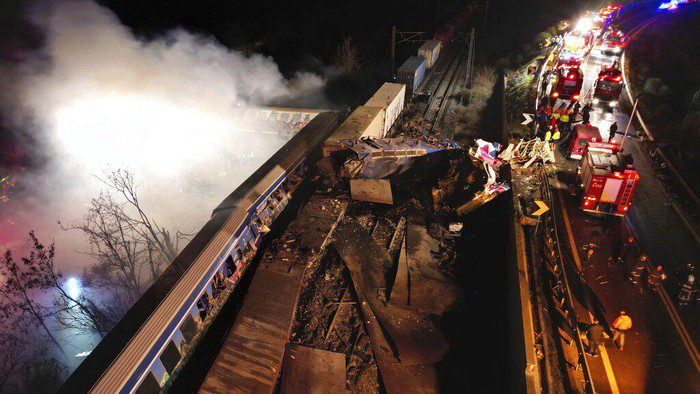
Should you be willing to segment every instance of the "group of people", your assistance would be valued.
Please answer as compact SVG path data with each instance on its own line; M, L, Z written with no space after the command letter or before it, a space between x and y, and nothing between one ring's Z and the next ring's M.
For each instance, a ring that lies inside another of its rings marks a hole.
M612 341L620 350L624 350L625 336L627 331L630 330L633 324L632 319L623 309L613 321L611 329L612 331ZM598 356L598 350L604 338L605 329L597 319L593 319L592 323L586 327L586 336L588 343L588 352L594 356Z
M567 107L560 112L553 112L552 107L545 101L538 109L536 116L535 130L536 134L552 144L552 148L562 138L562 133L566 136L572 129L575 123L590 124L590 117L593 107L591 103L586 103L582 107L580 101L571 101ZM579 113L582 117L578 120Z
M535 119L535 134L546 141L550 142L553 150L559 140L565 140L572 129L574 124L580 123L586 125L590 125L590 119L593 109L593 105L589 102L583 105L578 101L572 101L560 112L553 112L552 108L545 99L538 109ZM612 142L613 139L618 130L617 122L613 121L609 130L609 137L608 142Z

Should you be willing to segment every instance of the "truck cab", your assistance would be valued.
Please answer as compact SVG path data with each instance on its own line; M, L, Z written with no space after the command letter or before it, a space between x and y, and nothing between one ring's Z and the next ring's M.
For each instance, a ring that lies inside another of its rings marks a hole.
M627 46L629 38L625 36L623 32L618 29L612 29L604 33L601 44L597 47L601 54L611 56L620 56Z
M612 143L594 142L589 142L582 159L578 178L581 191L581 199L580 208L584 211L591 213L618 216L623 217L629 210L637 184L640 179L630 155L621 154L617 145Z
M620 94L624 85L621 71L614 66L610 65L603 68L600 72L594 84L593 99L593 105L605 104L605 107L611 109L617 106Z
M568 142L569 152L569 158L571 159L578 160L582 158L589 142L598 142L602 141L602 137L598 128L589 124L576 124L569 136Z
M572 68L566 69L560 68L555 71L554 76L555 80L551 95L552 99L568 99L574 101L578 101L580 98L580 94L583 83L583 74L579 68Z

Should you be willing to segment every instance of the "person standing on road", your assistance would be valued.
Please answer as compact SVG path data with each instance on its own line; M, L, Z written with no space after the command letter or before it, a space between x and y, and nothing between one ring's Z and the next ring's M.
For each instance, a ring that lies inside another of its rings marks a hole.
M598 356L598 348L602 341L603 337L604 330L597 319L594 319L591 325L587 328L586 333L588 341L588 352L593 356Z
M657 265L655 269L650 269L650 272L648 274L648 284L652 289L657 290L662 281L666 279L667 276L661 265Z
M583 106L582 111L582 124L589 124L590 122L590 113L593 109L591 103L588 103Z
M609 131L609 135L608 142L611 143L612 143L616 133L617 133L618 127L616 122L613 122L610 127Z
M572 115L572 121L575 122L576 120L576 118L579 113L581 106L579 101L576 101L573 106Z
M619 315L615 319L613 322L614 333L613 337L613 341L621 351L624 347L625 338L625 334L632 326L632 321L631 316L627 315L625 311L620 311Z
M646 255L642 254L637 260L632 270L631 270L629 279L633 284L638 285L640 281L641 276L645 269L646 263L648 259Z
M619 262L623 263L627 261L628 255L632 248L632 246L634 242L634 238L633 236L629 236L623 244L617 259Z
M566 110L561 114L560 118L560 122L562 126L561 129L563 132L567 133L569 132L571 127L571 123L570 116L568 110Z
M695 277L693 274L689 274L686 278L684 282L679 290L678 296L678 305L681 307L686 307L691 301L695 292L694 286L695 282Z

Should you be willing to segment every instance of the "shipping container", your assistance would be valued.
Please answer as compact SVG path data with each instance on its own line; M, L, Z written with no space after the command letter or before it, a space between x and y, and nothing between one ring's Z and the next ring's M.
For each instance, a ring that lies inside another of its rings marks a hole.
M416 56L412 56L397 70L397 80L398 82L406 85L406 94L410 97L415 92L422 81L425 74L426 66L426 61L422 57Z
M427 40L418 50L418 55L423 57L426 62L426 68L428 69L432 67L438 59L440 51L441 45L440 41L434 40Z
M328 156L333 152L342 148L340 141L345 139L354 140L361 138L383 138L386 134L384 127L385 117L385 112L384 108L377 106L359 106L356 110L351 113L347 118L326 141L323 148L324 156Z
M384 134L385 136L402 111L404 107L406 92L406 86L402 84L392 83L384 83L380 88L365 104L365 106L372 107L378 107L383 108L385 113L384 126Z

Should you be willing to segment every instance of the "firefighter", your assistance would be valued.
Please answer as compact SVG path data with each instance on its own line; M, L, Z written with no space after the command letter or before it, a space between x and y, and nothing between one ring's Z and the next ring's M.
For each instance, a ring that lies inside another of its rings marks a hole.
M555 126L555 129L551 137L550 143L550 147L553 152L555 151L557 143L559 142L561 135L558 127Z
M589 124L590 122L590 113L593 109L593 108L591 103L587 103L583 106L582 111L582 124Z
M637 260L632 270L631 270L629 279L633 284L638 285L642 274L645 268L648 259L646 255L642 254Z
M695 278L693 274L689 274L686 278L684 282L679 290L678 297L678 305L681 307L686 307L690 302L695 291L694 290Z
M650 269L648 273L648 277L647 281L649 286L653 289L656 290L663 280L667 278L666 274L661 265L657 265L655 269Z
M633 236L629 236L623 244L619 254L617 258L618 261L624 263L627 259L628 255L632 248L632 246L634 242L634 238Z
M609 130L609 137L608 141L609 143L613 142L613 139L618 129L617 123L615 122L613 122L610 127Z
M571 129L571 119L568 111L566 111L561 115L560 120L560 122L562 126L561 128L563 132L568 133Z
M632 321L631 316L627 315L625 311L620 311L619 315L615 319L613 322L614 333L613 337L613 341L620 350L624 349L625 335L626 331L632 327Z
M579 101L576 101L573 106L572 113L572 121L576 122L576 118L580 110L581 106Z

